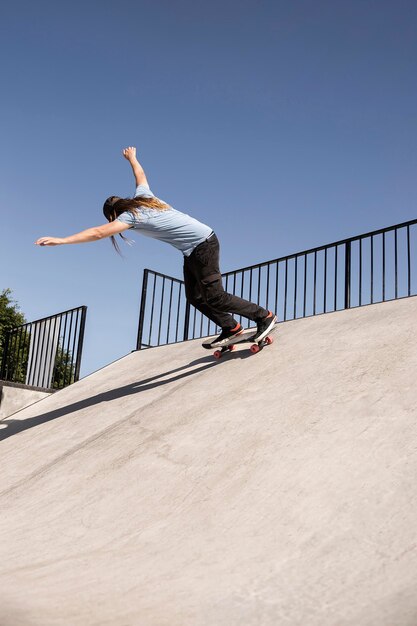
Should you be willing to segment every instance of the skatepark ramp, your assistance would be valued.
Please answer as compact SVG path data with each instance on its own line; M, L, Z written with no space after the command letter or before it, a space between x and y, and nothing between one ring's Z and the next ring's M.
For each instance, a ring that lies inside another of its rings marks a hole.
M417 297L282 323L271 346L254 356L243 346L218 361L201 349L199 340L134 353L0 422L1 477L0 626L414 626L417 622L417 501L416 488L417 347L416 342Z

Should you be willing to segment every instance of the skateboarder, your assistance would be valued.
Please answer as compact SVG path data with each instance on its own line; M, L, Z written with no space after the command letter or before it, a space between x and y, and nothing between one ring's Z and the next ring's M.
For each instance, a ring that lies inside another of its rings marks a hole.
M266 336L276 321L276 316L271 312L258 305L228 293L224 290L219 265L219 242L216 235L210 227L175 209L155 196L150 189L144 170L137 159L135 147L128 147L123 150L123 155L131 165L136 184L136 190L133 198L108 197L103 206L103 212L108 222L101 226L91 228L66 238L42 237L36 241L36 245L45 246L91 242L110 237L115 248L119 253L119 248L115 239L116 234L125 239L122 233L129 229L133 229L144 235L166 242L181 251L184 257L184 281L187 300L197 309L222 329L221 334L211 343L212 347L221 347L232 337L242 333L243 328L232 315L243 316L257 323L257 331L254 339L259 340Z

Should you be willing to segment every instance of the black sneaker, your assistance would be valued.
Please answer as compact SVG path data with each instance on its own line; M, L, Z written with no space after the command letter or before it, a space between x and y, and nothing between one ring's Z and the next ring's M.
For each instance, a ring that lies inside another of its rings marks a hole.
M266 337L277 321L277 317L269 310L268 316L262 319L257 321L257 331L253 338L254 341L261 341L265 337Z
M244 330L242 326L238 323L233 329L223 329L220 335L215 339L210 342L203 343L203 347L208 349L213 348L220 347L227 344L231 338L235 336L240 335Z

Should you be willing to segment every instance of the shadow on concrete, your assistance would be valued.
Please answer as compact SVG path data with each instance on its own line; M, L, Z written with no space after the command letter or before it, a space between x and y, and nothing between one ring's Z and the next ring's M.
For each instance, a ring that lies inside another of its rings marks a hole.
M15 420L8 418L0 421L0 441L4 440L20 432L84 409L105 402L109 402L129 395L134 394L169 384L194 375L217 365L220 361L213 361L212 355L198 359L186 365L180 367L134 383L105 392L100 393L96 395L26 420ZM238 353L233 355L234 358L246 358L243 353ZM201 366L189 371L183 371L199 365Z

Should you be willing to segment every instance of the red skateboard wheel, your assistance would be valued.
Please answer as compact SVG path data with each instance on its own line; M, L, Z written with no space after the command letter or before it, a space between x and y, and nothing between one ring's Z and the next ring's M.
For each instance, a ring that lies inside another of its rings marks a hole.
M250 348L250 352L253 354L255 354L259 352L261 348L260 347L258 344L253 344Z
M272 344L274 340L273 339L272 337L268 336L267 336L264 341L265 341L265 344L268 345Z
M222 352L218 350L216 350L213 355L215 359L220 359L222 355Z

